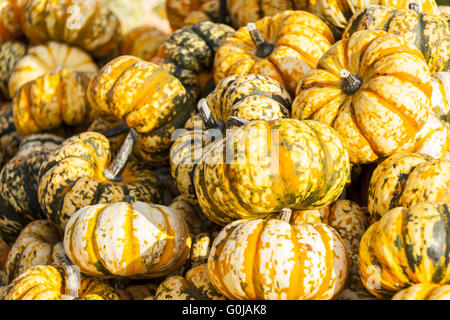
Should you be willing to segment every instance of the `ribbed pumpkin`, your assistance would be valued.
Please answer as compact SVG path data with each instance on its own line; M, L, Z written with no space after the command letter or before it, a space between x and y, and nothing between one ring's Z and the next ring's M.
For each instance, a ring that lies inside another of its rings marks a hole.
M392 300L450 300L450 285L447 284L441 285L425 283L421 283L412 286L408 288L402 290L396 293L392 298Z
M62 248L62 232L57 226L50 222L45 220L36 220L24 227L11 249L8 256L8 260L6 264L7 278L8 283L12 281L18 276L31 267L39 265L49 265L56 262L56 255L64 251Z
M218 235L214 241L208 260L208 270L212 282L217 291L221 293L229 299L250 300L322 300L331 299L339 293L346 282L350 265L348 254L340 237L334 229L324 224L288 224L289 218L282 216L282 220L275 219L265 220L261 219L251 220L246 219L235 221L225 227Z
M120 44L122 33L119 19L102 0L79 1L73 0L28 0L27 4L24 10L22 21L22 25L23 31L29 40L35 44L41 44L51 41L59 41L82 48L91 54L96 57L103 57L109 54L118 48Z
M9 82L9 88L10 96L14 98L12 102L15 125L19 133L25 136L35 133L56 128L62 125L74 126L79 125L85 125L93 120L94 115L87 101L86 91L90 81L96 71L97 67L89 55L77 48L55 42L49 43L31 48L26 56L17 62Z
M57 136L49 134L36 134L23 139L17 153L9 162L5 164L0 172L0 232L5 240L11 244L15 241L21 230L29 223L37 219L44 219L45 217L39 205L38 198L39 171L42 164L53 150L64 140Z
M224 225L236 219L249 218L262 218L273 212L279 212L282 208L289 207L295 210L321 208L336 200L349 180L350 166L347 153L335 131L327 126L315 121L301 121L293 119L279 119L270 121L255 120L230 133L225 139L212 143L195 169L194 176L195 189L200 206L204 214L214 222Z
M153 300L155 296L156 291L159 285L152 283L148 284L142 285L133 285L129 286L124 289L121 289L117 290L117 291L120 296L120 300Z
M411 9L398 10L394 8L385 6L372 6L362 11L359 15L355 15L349 22L343 35L343 39L350 37L354 33L361 30L383 30L400 36L404 38L412 44L417 46L423 54L426 60L431 73L442 71L450 71L450 29L449 18L439 14L425 13L418 12L418 6L414 4L410 6Z
M351 162L356 164L375 162L378 158L388 156L402 149L409 151L414 148L416 135L424 125L431 110L431 76L423 56L417 48L398 36L382 31L366 31L355 32L350 38L337 42L320 60L317 67L304 78L297 88L297 95L292 106L293 117L299 119L313 119L332 126L337 131L349 153Z
M436 116L449 122L450 122L450 72L439 72L432 75L432 81L433 91L431 99L434 113Z
M203 22L178 30L171 35L166 42L161 45L157 56L154 60L170 73L179 79L192 96L194 100L207 95L214 87L214 83L212 70L215 54L219 47L234 30L229 26L222 24L215 24L211 22Z
M157 55L159 48L167 39L168 35L159 29L155 27L151 26L142 26L133 29L126 33L124 37L121 49L121 55L129 55L138 57L144 60L149 61Z
M125 120L129 128L134 128L139 135L136 147L137 154L146 161L156 163L168 160L172 134L175 129L183 127L193 110L193 103L182 83L163 69L152 63L144 61L136 57L128 56L121 56L111 61L103 67L91 83L88 90L88 97L92 107L105 119L111 121Z
M75 292L76 296L69 296L71 290L68 286L68 277L66 272L61 266L54 266L46 265L44 266L34 266L23 273L10 284L5 291L4 300L58 300L73 299L79 297L79 300L119 300L119 296L111 286L98 280L82 275L78 292Z
M165 0L165 6L168 20L172 29L175 30L194 24L206 21L218 22L219 16L219 0Z
M2 0L0 11L0 44L12 40L16 40L20 38L23 34L21 26L21 20L25 6L28 0Z
M214 61L214 78L216 83L226 77L236 74L258 74L270 77L277 81L294 96L298 83L307 72L316 67L318 61L334 42L334 37L325 23L315 16L304 11L285 11L274 16L267 17L240 29L230 36L217 51Z
M400 207L395 208L384 214L380 220L371 225L361 239L359 254L361 280L371 294L379 298L388 298L403 289L417 283L447 284L450 280L449 263L450 259L447 240L448 236L448 222L450 218L450 209L448 204L439 204L431 202L423 202L415 205L410 208Z
M69 257L80 269L85 274L104 277L127 277L154 278L169 274L184 263L190 250L191 242L188 226L179 213L175 210L168 207L140 202L127 203L123 202L118 202L110 205L101 204L85 207L77 211L71 218L66 227L64 237L64 247Z
M388 158L378 165L371 178L369 188L369 192L368 209L372 217L377 219L393 208L402 206L406 207L410 207L418 202L431 201L442 203L450 203L450 160L437 160L423 154L407 153L398 153Z
M101 203L112 203L122 201L143 201L159 203L161 199L158 177L143 163L134 158L128 160L136 136L127 137L121 149L113 161L111 161L111 150L107 138L96 132L85 132L68 139L52 153L42 165L39 174L38 200L40 205L47 217L63 229L69 219L77 210L86 206Z
M3 99L10 100L9 90L8 86L9 84L9 80L11 76L15 66L20 59L25 56L28 50L28 46L24 43L17 41L8 41L0 45L0 95Z
M224 296L217 292L211 282L209 277L207 264L203 264L189 270L184 277L176 275L164 280L159 286L156 292L155 300L226 300Z
M3 152L3 156L0 160L0 163L4 164L4 163L12 158L16 153L20 144L22 137L17 131L14 124L14 119L11 104L9 103L0 104L0 144Z

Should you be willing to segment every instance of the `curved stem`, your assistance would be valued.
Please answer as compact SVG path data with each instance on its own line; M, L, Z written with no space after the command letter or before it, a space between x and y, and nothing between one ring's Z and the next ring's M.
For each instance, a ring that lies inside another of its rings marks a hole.
M352 94L356 92L360 87L362 84L362 80L356 75L351 74L348 70L344 69L340 70L340 75L342 83L341 87L342 91L346 94Z
M280 210L279 220L280 220L284 221L288 223L290 222L290 219L292 214L292 210L288 208L284 208Z
M129 131L130 130L126 122L124 120L120 125L110 128L103 130L98 131L98 132L108 138L114 137L120 135Z
M58 254L57 257L61 263L65 271L67 278L66 282L67 288L67 294L62 296L66 300L79 300L79 291L81 279L79 270L77 266L69 259L67 255L63 254Z
M138 139L138 135L134 129L131 129L127 136L118 153L116 157L109 167L103 170L103 175L109 180L115 182L119 182L123 181L122 173L124 169L133 150L134 146Z
M228 0L219 0L219 12L218 23L225 24L226 20L227 8L226 9L227 4L226 1Z
M234 126L239 127L244 125L248 123L250 121L239 117L233 116L232 116L228 119L227 124L228 127Z
M211 110L208 105L205 98L203 98L198 102L197 109L202 120L206 128L207 129L221 128L221 124L217 121L214 118L212 114Z
M268 56L272 53L274 49L274 45L267 42L261 32L257 29L255 24L253 23L247 23L247 28L254 43L257 49L256 54L259 58L264 58Z

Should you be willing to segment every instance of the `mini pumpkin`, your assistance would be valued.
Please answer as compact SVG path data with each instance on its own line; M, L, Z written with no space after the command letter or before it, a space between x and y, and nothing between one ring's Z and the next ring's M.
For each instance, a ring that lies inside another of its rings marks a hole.
M350 38L336 42L320 60L317 67L304 77L297 89L297 95L292 106L293 117L299 119L313 119L331 126L337 131L349 153L351 162L357 164L370 163L401 150L412 151L416 142L416 135L424 126L431 111L431 76L422 54L417 48L399 36L382 31L365 30L356 32Z
M191 95L195 101L202 97L206 96L214 87L214 83L212 70L216 52L219 47L234 30L229 26L222 24L217 24L210 22L203 22L175 31L161 46L157 56L154 60L170 73L179 79Z
M450 285L447 284L441 285L426 283L419 283L398 292L392 297L392 300L450 300Z
M9 85L9 80L11 76L15 66L19 60L27 54L28 47L25 43L17 41L8 41L0 45L0 96L4 99L9 100L13 97L10 97L8 85Z
M277 119L272 121L254 120L233 131L223 139L209 145L200 163L195 167L194 178L196 195L203 213L214 222L224 225L236 219L265 217L274 212L279 212L282 208L289 207L295 210L323 208L337 199L349 179L350 169L348 155L335 131L331 128L316 121L301 121L293 119Z
M399 35L418 47L423 54L427 63L431 73L435 73L441 71L450 71L450 26L448 22L448 18L440 14L426 13L420 12L417 4L411 4L410 9L404 8L401 10L391 7L385 6L372 6L365 9L360 13L351 18L343 34L344 39L349 37L355 32L362 30L382 30Z
M5 164L0 172L0 204L1 210L0 217L0 232L5 240L12 244L25 226L32 221L45 218L45 214L41 210L38 200L39 171L42 164L52 151L56 149L63 139L57 136L50 134L39 134L29 136L23 139L20 145L17 153L9 162Z
M321 223L309 224L289 224L289 214L285 209L282 213L282 220L275 219L265 220L261 219L251 220L245 219L235 221L225 227L218 235L214 241L208 260L208 270L211 281L217 291L221 293L229 299L250 300L323 300L330 299L339 293L344 286L347 279L349 268L349 257L341 238L333 228Z
M191 241L187 224L176 210L168 207L140 202L127 203L123 202L117 202L109 205L101 204L84 207L76 212L69 221L66 227L64 237L64 247L69 257L80 269L84 274L100 277L130 277L155 278L169 274L184 263L189 253Z
M448 223L450 210L448 204L440 204L432 202L420 202L410 208L398 207L385 213L381 219L370 226L361 239L359 254L361 280L369 292L379 298L389 298L399 291L418 283L443 284L448 283L450 278L449 265L450 260L447 241Z
M21 19L26 5L28 0L3 0L1 5L0 12L0 44L12 40L16 40L22 37L23 33L21 26Z
M118 49L122 35L121 27L119 19L103 1L97 0L84 1L68 0L52 1L54 0L28 0L23 13L22 24L23 32L32 43L37 44L41 44L51 41L58 41L82 48L94 56L99 58L105 56Z
M12 103L15 125L18 132L24 136L56 128L62 125L72 126L85 125L93 121L94 114L87 101L86 91L91 79L98 68L89 55L77 48L54 42L49 43L31 48L26 56L17 62L9 81L9 88L10 96L14 98Z
M279 82L293 96L297 87L298 83L307 72L316 67L318 61L334 42L334 37L325 23L315 16L304 11L292 11L288 10L273 16L269 16L241 28L231 35L217 51L214 61L214 78L216 83L229 76L237 74L257 74L270 77Z
M216 291L210 280L207 264L203 264L189 270L184 277L176 275L164 280L159 286L156 292L155 300L226 300L224 296Z
M144 61L136 57L128 56L121 56L111 61L105 66L100 71L93 79L88 90L88 97L92 107L107 121L117 121L124 119L129 128L135 129L140 137L137 142L136 149L137 154L147 162L158 163L168 160L172 133L177 128L182 128L193 110L193 102L182 83L162 68L152 63Z
M129 55L138 57L144 60L149 61L157 55L159 48L167 39L168 35L159 29L155 27L151 26L140 26L142 27L137 27L131 30L124 35L124 39L121 48L121 55Z
M378 165L373 174L370 181L369 190L368 210L373 218L377 219L385 214L390 210L396 207L410 207L418 202L431 201L442 203L450 203L450 161L445 159L437 160L423 154L409 153L399 153L391 156Z
M42 165L39 174L38 201L46 216L63 229L68 220L77 210L86 206L101 203L112 203L122 201L142 201L159 203L161 199L159 188L159 182L156 174L143 163L134 158L129 158L137 138L136 133L132 130L125 141L116 157L111 161L111 151L108 139L99 133L91 132L86 132L67 139L50 155Z
M9 283L22 273L33 266L42 265L50 265L57 262L55 259L57 254L61 253L62 241L62 231L57 226L50 222L45 220L37 220L30 223L23 228L14 244L11 248L6 265L7 277L7 282Z

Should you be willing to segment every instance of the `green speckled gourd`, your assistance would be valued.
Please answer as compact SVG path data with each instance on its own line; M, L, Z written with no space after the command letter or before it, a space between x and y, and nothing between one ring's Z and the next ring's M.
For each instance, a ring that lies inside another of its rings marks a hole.
M418 47L423 54L427 62L431 73L450 70L450 18L443 15L419 12L417 5L410 5L410 9L398 10L394 8L386 6L372 6L365 9L360 13L352 17L343 34L343 40L349 37L354 33L361 30L382 30L399 35Z
M16 153L20 144L22 137L17 131L14 124L14 118L12 109L10 103L5 103L0 106L0 146L3 151L3 156L0 162L3 164L12 158Z
M39 183L38 176L41 165L52 151L64 140L61 137L50 134L35 134L27 137L23 139L16 155L4 166L0 172L0 233L8 244L12 244L15 240L23 228L29 223L38 219L46 219L40 207L37 196L38 184Z
M211 22L202 22L195 25L178 30L172 34L166 42L161 45L158 55L154 60L180 80L195 100L202 96L206 96L215 86L212 73L212 69L215 53L221 44L234 29L224 24L215 24Z
M254 120L227 135L225 139L212 143L195 169L194 174L195 189L200 206L204 214L214 222L224 225L236 219L249 218L262 218L287 207L298 210L324 207L337 199L348 181L350 176L349 156L335 130L328 126L315 121L301 121L293 119L278 119L273 121Z
M14 41L9 41L0 45L0 95L3 99L10 100L9 88L8 87L10 77L16 64L20 59L26 55L28 50L28 46L22 42Z

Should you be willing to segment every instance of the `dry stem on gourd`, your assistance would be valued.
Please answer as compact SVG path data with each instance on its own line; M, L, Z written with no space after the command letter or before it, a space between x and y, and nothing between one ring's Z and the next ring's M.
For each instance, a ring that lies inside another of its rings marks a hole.
M103 174L107 179L114 182L118 182L123 181L122 173L126 165L136 143L138 138L138 135L134 129L131 129L121 147L121 148L113 162L112 162L108 168L104 169Z

